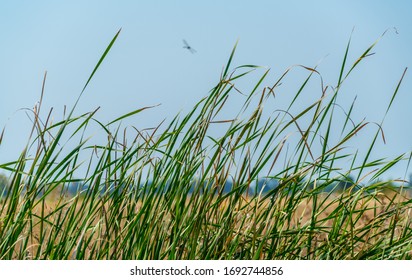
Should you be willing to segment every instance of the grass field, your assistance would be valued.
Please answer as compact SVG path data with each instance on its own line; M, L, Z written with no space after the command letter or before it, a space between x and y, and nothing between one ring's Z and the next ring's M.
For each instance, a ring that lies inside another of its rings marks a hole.
M50 114L41 115L43 92L39 104L32 112L33 129L27 145L16 161L0 164L0 168L10 173L7 184L2 190L0 205L0 259L411 259L412 236L410 212L412 203L406 183L380 180L399 162L411 160L405 153L389 160L372 158L372 153L377 142L384 138L381 121L367 150L359 152L348 149L370 125L364 120L357 122L350 117L356 108L353 102L349 108L338 107L344 111L344 121L336 121L337 101L342 85L359 63L369 56L376 43L372 44L354 63L347 61L349 42L340 68L338 82L333 86L326 87L319 72L314 68L299 66L289 69L273 84L265 86L267 76L270 70L252 65L231 68L236 46L233 50L216 86L185 115L180 115L151 129L123 128L121 122L152 108L146 107L126 113L105 125L94 117L97 110L76 116L75 109L91 80L118 37L118 32L106 49L90 76L72 109L59 121L52 122ZM295 68L302 69L308 73L286 107L275 110L269 106L277 93L278 87ZM320 82L319 92L305 108L296 108L295 103L306 93L307 85L314 79ZM231 95L244 95L244 103L233 118L223 118L221 113L230 103ZM278 186L266 192L247 193L262 177L277 179ZM97 126L107 137L106 145L95 144L87 132L90 126ZM251 83L250 75L261 74L248 93L240 92L236 85L239 81ZM402 82L403 74L389 100L383 119L389 110ZM79 192L73 195L67 193L67 187L73 184L79 185ZM330 187L342 183L346 186L343 190L329 191ZM83 177L74 176L78 170L86 170ZM232 183L230 191L223 188L229 179Z

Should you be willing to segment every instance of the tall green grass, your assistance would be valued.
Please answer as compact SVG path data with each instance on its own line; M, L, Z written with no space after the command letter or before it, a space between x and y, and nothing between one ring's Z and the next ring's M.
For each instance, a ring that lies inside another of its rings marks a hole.
M411 259L412 236L410 214L411 202L404 185L389 190L393 182L378 180L402 160L409 160L405 154L390 160L372 158L372 152L383 133L380 123L367 151L355 152L347 148L358 140L369 123L365 121L355 122L351 116L356 108L353 103L349 108L338 107L345 112L344 121L336 121L338 110L337 99L345 81L353 71L371 52L375 43L352 64L347 58L350 47L348 42L335 87L326 87L319 72L314 68L299 66L288 69L277 81L266 86L270 70L251 65L232 68L235 46L216 86L186 114L182 114L151 129L122 128L121 121L136 117L150 106L124 114L106 125L95 118L97 110L76 116L75 109L92 78L118 37L117 32L94 69L71 111L60 121L52 124L50 114L41 117L42 92L40 104L32 111L33 128L26 146L16 161L1 164L0 168L11 174L0 204L0 259ZM289 105L281 109L273 109L272 103L286 77L297 67L307 71L307 76L290 99ZM231 97L241 93L236 84L241 80L250 84L258 71L261 75L248 92L243 92L244 103L233 118L223 118L222 112L230 103ZM320 85L317 97L302 110L296 104L314 79ZM267 192L249 192L262 177L278 180L278 187ZM98 145L88 136L89 128L97 126L107 137L106 145ZM339 192L326 192L331 185L349 181L349 187ZM389 99L388 112L401 84L405 71ZM67 187L75 183L79 185L79 190L74 196L67 193ZM230 191L223 191L227 181L233 182ZM78 172L86 174L79 179Z

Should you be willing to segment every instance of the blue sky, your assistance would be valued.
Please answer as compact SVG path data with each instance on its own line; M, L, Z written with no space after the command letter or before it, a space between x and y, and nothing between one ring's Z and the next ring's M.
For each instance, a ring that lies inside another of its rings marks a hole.
M291 65L298 64L312 67L321 62L318 68L327 84L336 84L345 48L353 28L352 43L349 58L352 62L386 30L388 31L375 48L376 55L370 57L356 71L346 85L344 97L339 101L349 105L357 95L355 118L379 122L405 67L412 66L412 22L410 1L204 1L200 3L194 1L0 1L0 31L2 35L0 50L0 128L6 127L4 139L0 149L0 162L13 160L26 143L31 123L21 108L32 108L39 98L44 71L48 72L43 109L53 107L56 119L60 118L64 105L72 106L103 51L118 29L122 31L115 45L90 84L76 112L81 113L91 111L100 106L99 120L106 121L140 107L162 103L160 107L144 113L138 120L140 127L150 126L189 108L204 96L215 85L235 43L239 42L233 65L250 64L262 65L270 68L273 81ZM387 144L378 146L378 153L390 157L412 150L412 109L412 76L408 73L384 125ZM197 52L193 55L183 48L182 39L186 39ZM403 177L406 169L399 167L393 171L393 178ZM292 84L302 82L303 75L297 75L287 80Z

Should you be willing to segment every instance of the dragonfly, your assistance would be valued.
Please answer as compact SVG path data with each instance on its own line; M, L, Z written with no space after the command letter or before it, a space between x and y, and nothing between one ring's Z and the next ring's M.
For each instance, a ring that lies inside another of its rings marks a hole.
M187 42L187 41L183 39L183 44L184 44L183 48L185 48L189 50L192 54L196 53L196 50L191 47Z

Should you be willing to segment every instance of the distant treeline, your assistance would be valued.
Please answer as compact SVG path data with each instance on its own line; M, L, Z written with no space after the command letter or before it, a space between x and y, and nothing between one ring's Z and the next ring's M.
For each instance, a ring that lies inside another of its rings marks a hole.
M190 186L176 186L176 182L167 181L165 184L154 183L153 181L149 181L144 184L138 186L138 191L146 192L153 191L160 193L166 193L174 190L173 186L184 189L179 190L191 194L195 192L212 192L224 194L232 192L237 192L250 195L267 194L282 185L282 181L273 178L266 177L247 183L239 183L227 180L223 183L217 183L213 181L201 182L194 180ZM97 189L82 181L78 181L68 183L62 186L54 187L54 192L62 192L68 195L73 196L77 194L92 191L102 195L107 192L112 193L125 191L125 189L136 190L136 185L128 186L121 184L112 184L108 186L98 186ZM327 183L318 181L315 187L313 182L309 183L304 181L297 182L302 188L312 192L315 188L321 192L341 192L347 190L355 191L364 187L357 185L352 176L348 176L340 179L332 180ZM8 178L4 175L0 174L0 192L1 196L7 195L8 191ZM387 186L391 188L396 188L394 184ZM412 187L409 182L408 187ZM47 190L46 186L43 190ZM38 194L40 195L45 191Z

